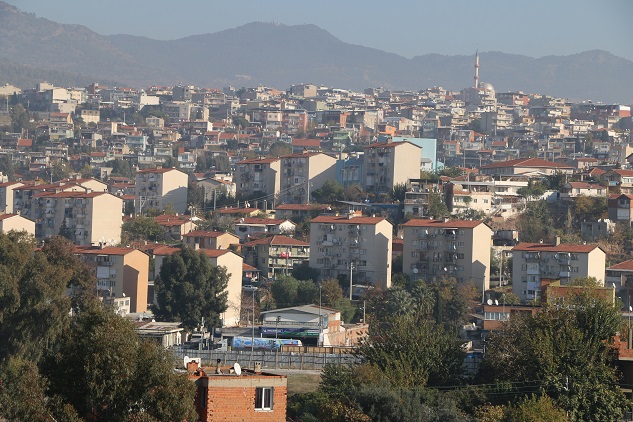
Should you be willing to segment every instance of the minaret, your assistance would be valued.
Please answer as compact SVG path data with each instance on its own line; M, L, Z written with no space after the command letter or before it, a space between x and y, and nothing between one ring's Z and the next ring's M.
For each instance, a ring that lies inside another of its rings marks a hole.
M475 89L478 88L479 84L479 61L478 50L477 48L476 54L476 58L474 68L475 66L474 87Z

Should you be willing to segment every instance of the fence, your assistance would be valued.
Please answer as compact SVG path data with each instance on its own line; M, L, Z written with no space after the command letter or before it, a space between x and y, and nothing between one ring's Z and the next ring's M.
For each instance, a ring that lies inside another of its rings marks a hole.
M348 364L357 362L357 357L348 353L335 353L331 354L323 353L301 353L274 351L230 351L204 350L195 350L179 348L173 348L173 352L179 360L183 359L185 355L191 358L201 358L201 362L202 366L215 366L218 358L223 366L230 365L236 362L243 366L252 368L255 362L261 362L262 368L275 369L316 370L322 370L326 364Z

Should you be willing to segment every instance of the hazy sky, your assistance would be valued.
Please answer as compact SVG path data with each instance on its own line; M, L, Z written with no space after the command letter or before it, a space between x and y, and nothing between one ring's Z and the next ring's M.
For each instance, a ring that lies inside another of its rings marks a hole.
M124 33L158 39L175 39L190 35L216 32L255 21L277 22L290 25L311 23L325 29L343 41L375 48L409 57L428 53L453 54L472 54L478 47L480 51L500 51L536 57L571 54L594 49L603 49L633 61L633 0L438 0L434 1L408 0L377 1L373 0L314 0L310 1L270 0L110 0L99 2L80 0L4 0L20 9L60 23L82 24L103 35Z

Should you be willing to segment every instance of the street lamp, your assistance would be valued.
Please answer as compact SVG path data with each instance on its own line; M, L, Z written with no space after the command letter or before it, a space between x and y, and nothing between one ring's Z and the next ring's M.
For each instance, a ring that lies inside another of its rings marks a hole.
M252 328L251 349L251 359L254 351L254 340L255 322L254 318L255 314L255 293L258 289L257 287L251 286L245 286L242 288L244 291L248 291L252 292Z

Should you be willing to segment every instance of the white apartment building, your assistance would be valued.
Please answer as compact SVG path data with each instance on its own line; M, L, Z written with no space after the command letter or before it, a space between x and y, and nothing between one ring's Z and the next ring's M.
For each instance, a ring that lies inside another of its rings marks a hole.
M121 198L106 192L66 192L50 193L46 192L36 195L32 216L35 220L35 233L38 240L49 238L60 234L61 227L65 225L71 240L78 245L92 245L101 243L111 245L120 243L121 239L122 213L123 202Z
M171 204L176 212L183 213L187 210L187 202L188 174L174 168L155 168L138 171L135 178L135 192L136 196L135 205L135 209L140 215L145 210L153 208L163 211L167 204Z
M336 278L340 273L349 277L352 273L352 283L362 285L367 284L377 286L384 290L391 287L392 224L383 217L355 217L351 214L339 216L318 216L311 220L310 229L310 255L309 262L311 267L320 269L322 278Z
M419 278L428 281L436 280L442 277L455 278L458 283L474 282L480 290L489 288L490 278L490 259L493 231L481 221L411 219L403 225L403 272L413 279Z
M14 213L14 189L24 186L24 183L20 182L5 182L0 184L0 212L10 213Z
M279 202L289 204L302 204L310 202L310 193L319 188L327 181L336 181L336 158L319 152L307 152L309 153L295 154L281 157L281 188L279 194Z
M568 283L575 278L595 277L600 285L604 285L606 254L598 245L561 244L557 242L553 244L539 243L529 243L523 242L518 244L512 249L513 269L513 293L519 296L522 302L526 302L540 299L541 279L560 280L563 284Z
M247 197L256 193L272 198L279 194L280 187L281 161L279 158L266 158L262 159L254 159L244 160L237 163L235 181L237 193L242 196Z
M416 179L420 177L421 154L421 148L413 143L402 141L404 142L392 142L373 144L365 147L363 158L363 169L364 175L363 179L365 187L368 192L379 193L389 193L396 184L405 184L410 179Z

